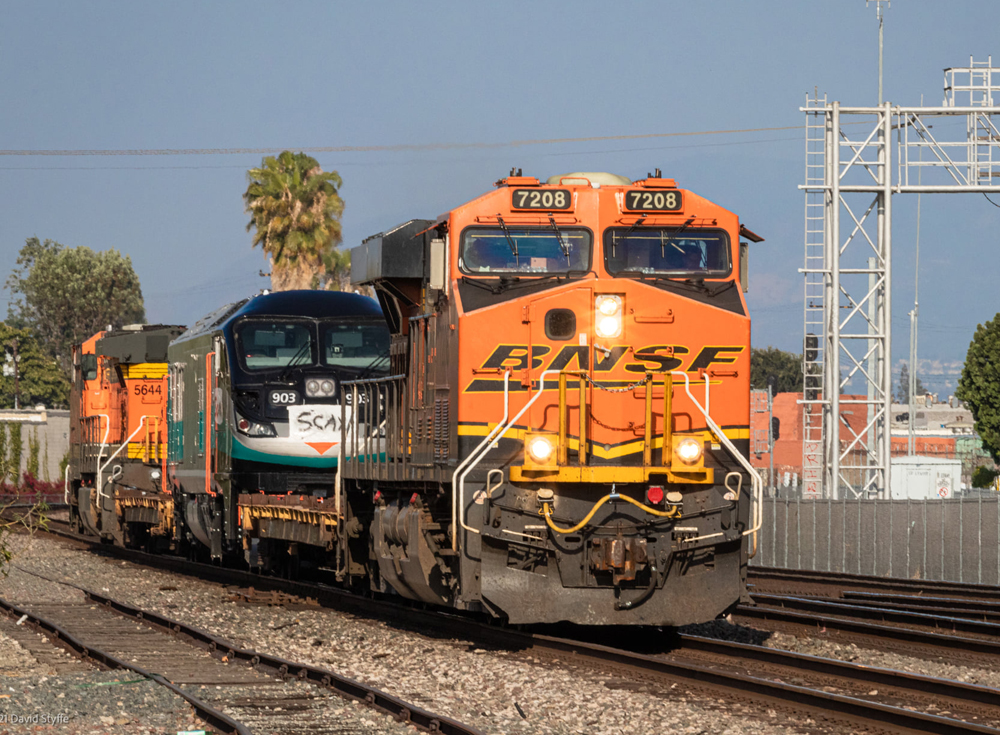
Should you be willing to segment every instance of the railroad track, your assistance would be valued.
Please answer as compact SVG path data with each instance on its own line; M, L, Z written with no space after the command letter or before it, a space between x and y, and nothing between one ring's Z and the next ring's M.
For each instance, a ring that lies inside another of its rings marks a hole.
M394 619L406 627L475 639L485 646L503 647L535 656L592 667L621 678L605 685L632 688L639 682L672 697L678 685L692 693L782 713L790 725L811 722L809 732L854 732L915 733L919 732L1000 733L1000 695L996 690L894 671L883 670L755 646L687 636L671 639L674 645L668 653L649 655L576 639L528 633L485 625L461 616L417 610L412 607L368 599L323 586L278 579L100 545L99 552L216 582L245 585L246 591L238 591L248 601L261 600L266 604L300 604L303 600L384 619ZM662 634L653 646L666 642Z
M189 702L201 718L222 732L243 735L262 732L292 735L344 733L343 723L330 715L332 695L364 703L422 731L464 735L482 735L481 731L447 717L434 714L367 685L320 668L245 649L199 629L146 610L136 608L71 583L20 569L41 579L78 590L82 599L75 603L13 603L0 598L0 608L25 621L83 659L111 668L131 670L168 688ZM223 712L223 708L237 712L239 720Z
M1000 587L996 586L958 583L942 581L890 578L842 573L762 567L751 567L747 578L753 594L759 593L795 595L806 597L819 597L840 598L847 592L868 592L887 595L928 596L968 601L976 600L1000 606Z

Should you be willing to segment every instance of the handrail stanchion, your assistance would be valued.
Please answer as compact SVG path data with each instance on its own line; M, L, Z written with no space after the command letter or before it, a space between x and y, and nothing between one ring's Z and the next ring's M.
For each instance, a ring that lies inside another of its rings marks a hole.
M704 417L710 430L717 436L719 440L737 460L750 475L753 487L753 496L752 500L753 512L752 527L743 533L743 537L753 535L753 552L748 554L751 559L756 554L758 545L757 534L762 525L762 480L747 458L742 455L708 413L707 409L701 405L691 392L688 374L678 371L672 371L671 375L681 375L685 381L685 390L694 405ZM706 398L708 394L707 382L709 378L707 371L705 375L706 385Z
M664 392L664 426L661 464L666 467L670 465L671 461L672 447L672 402L673 376L669 373L665 375Z
M587 464L588 453L587 450L587 418L588 414L587 409L586 391L587 379L586 374L581 372L579 376L579 446L578 454L579 464L582 466ZM542 389L540 384L540 395Z
M649 467L652 463L653 417L652 408L652 398L653 390L651 373L646 372L645 399L644 404L645 414L643 453L643 467Z
M567 440L568 428L567 382L567 377L566 373L560 373L559 378L559 411L558 448L558 461L560 465L565 465L568 461L568 444Z

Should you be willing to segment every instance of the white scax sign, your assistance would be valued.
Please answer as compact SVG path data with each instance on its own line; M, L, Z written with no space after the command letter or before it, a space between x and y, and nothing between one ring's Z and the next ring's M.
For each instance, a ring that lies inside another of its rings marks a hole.
M341 405L310 404L288 406L289 426L289 438L307 441L332 441L339 442L342 436L341 417ZM348 406L346 410L346 420L349 426L352 419L352 407Z

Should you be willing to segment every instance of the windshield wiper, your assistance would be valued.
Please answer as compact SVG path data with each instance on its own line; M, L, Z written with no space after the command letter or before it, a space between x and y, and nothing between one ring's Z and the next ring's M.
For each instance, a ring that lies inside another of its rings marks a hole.
M569 247L563 241L561 232L557 226L553 216L549 213L548 218L552 228L554 230L559 247L567 261L568 266L570 263L570 256Z
M645 214L636 219L628 229L617 239L612 234L612 251L611 256L615 258L616 252L616 247L618 239L624 241L638 228L642 226L647 217Z
M499 225L502 230L511 250L511 251L515 258L515 264L519 265L517 246L510 233L509 229L504 222L500 214L498 212L497 217Z
M282 381L286 380L291 370L298 365L301 360L307 353L311 353L311 339L302 344L279 375L278 379Z
M675 232L671 233L666 240L661 240L661 258L665 258L665 250L666 246L673 243L674 239L678 237L682 233L692 224L695 218L692 216L687 219Z
M374 358L358 375L356 379L360 380L373 372L379 367L381 363L388 361L390 358L390 353L386 351Z

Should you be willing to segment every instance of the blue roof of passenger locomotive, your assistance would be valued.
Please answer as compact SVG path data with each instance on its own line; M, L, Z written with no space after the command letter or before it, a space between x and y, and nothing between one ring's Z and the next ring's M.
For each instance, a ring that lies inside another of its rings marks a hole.
M297 316L311 318L354 316L382 316L382 310L377 301L368 297L357 294L331 291L307 290L296 290L272 293L255 297L246 302L228 321L245 316Z
M236 319L247 316L303 317L308 318L343 317L384 317L379 303L370 297L349 293L314 290L293 290L259 295L223 306L199 320L173 342L181 342L201 334L223 330L227 332Z

